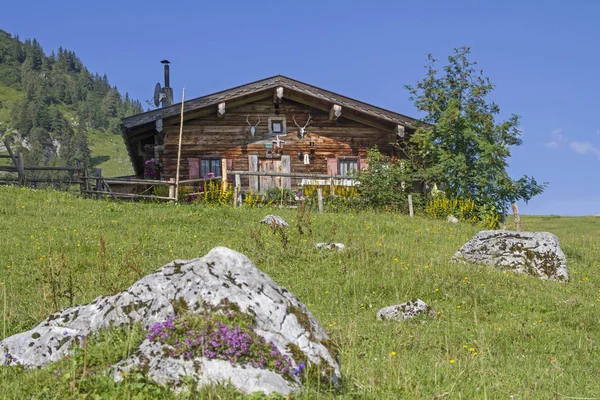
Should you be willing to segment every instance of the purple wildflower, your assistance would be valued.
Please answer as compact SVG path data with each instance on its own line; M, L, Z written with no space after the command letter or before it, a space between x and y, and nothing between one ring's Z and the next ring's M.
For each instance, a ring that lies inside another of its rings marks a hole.
M210 315L196 316L179 318L173 317L163 322L157 323L150 328L147 338L152 341L160 343L166 346L164 350L171 358L181 357L188 360L200 357L227 361L233 365L240 364L246 364L258 368L266 368L281 373L285 378L292 379L295 370L289 357L282 354L273 342L267 342L251 330L251 327L245 328L238 326L225 324L219 320L215 321ZM224 317L231 319L236 315L229 311ZM188 328L195 326L195 330Z
M19 360L18 359L9 353L6 353L4 357L5 357L4 363L2 364L7 365L12 365L10 364L15 363Z
M300 375L305 368L306 366L306 362L301 362L298 366L297 368L293 369L293 374L297 376Z

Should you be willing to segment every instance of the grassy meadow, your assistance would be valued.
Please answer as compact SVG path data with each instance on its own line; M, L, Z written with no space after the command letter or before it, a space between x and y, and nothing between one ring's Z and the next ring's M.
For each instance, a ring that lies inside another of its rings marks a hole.
M131 175L134 173L128 153L122 137L109 132L91 129L88 133L88 141L91 154L91 168L101 168L103 177L113 177Z
M81 199L59 192L4 187L0 189L0 306L3 312L1 338L29 329L58 309L92 301L96 296L114 294L171 260L200 257L216 246L226 246L248 255L260 269L301 298L339 347L344 386L338 393L314 386L292 398L397 399L536 399L600 397L600 217L522 217L525 230L552 232L558 236L568 261L571 283L561 284L480 266L447 264L453 253L479 230L475 225L448 223L382 212L301 214L296 211L147 203L127 203ZM198 393L175 395L137 376L115 385L107 374L107 364L131 351L131 336L140 337L139 331L105 334L89 346L85 368L80 353L43 370L23 371L17 368L0 367L0 398L181 398L234 399L242 396L226 386L213 388ZM375 315L378 309L415 298L423 299L437 311L437 317L394 323L377 321ZM290 223L288 244L283 250L281 238L257 222L266 214L276 212ZM344 252L316 251L313 244L331 240L347 244Z

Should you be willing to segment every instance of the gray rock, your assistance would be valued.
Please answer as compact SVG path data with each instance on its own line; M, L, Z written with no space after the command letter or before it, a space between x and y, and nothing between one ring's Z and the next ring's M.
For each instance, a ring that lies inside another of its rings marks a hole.
M275 228L276 227L289 227L289 224L281 217L274 215L266 215L260 222Z
M427 313L431 315L435 315L435 311L421 299L415 299L398 305L390 306L380 309L377 313L377 320L384 320L401 321L413 318L423 313Z
M447 219L447 222L452 223L457 223L460 221L457 218L452 215L449 215Z
M551 233L543 232L522 232L497 230L495 231L481 231L458 250L452 258L450 262L468 262L491 265L503 269L508 269L520 273L525 273L543 279L550 279L567 282L569 278L565 256L560 247L558 238Z
M319 243L315 244L315 247L320 249L324 248L328 249L341 251L345 249L345 245L341 243L336 243L332 242L326 243L322 242L324 243Z
M91 333L107 327L140 323L146 329L175 315L174 305L184 301L190 312L210 312L225 301L231 304L237 304L241 312L254 315L253 331L269 342L273 342L281 353L291 356L288 345L292 344L301 350L309 361L331 371L330 378L334 384L341 382L340 366L328 348L329 341L324 329L300 300L261 271L244 255L224 247L217 247L203 257L188 261L176 260L138 281L125 291L113 296L96 298L91 304L69 308L54 314L33 329L7 338L0 342L0 348L18 360L11 365L20 364L27 368L40 367L64 357L69 353L69 346ZM275 372L249 366L240 366L216 359L196 358L189 360L170 358L161 351L161 345L146 339L132 356L118 364L115 371L115 379L120 380L120 372L136 367L143 368L154 381L176 387L184 376L192 376L200 385L231 382L233 386L246 393L255 391L289 393L301 387L298 379L288 380ZM297 362L292 360L293 367L297 367Z

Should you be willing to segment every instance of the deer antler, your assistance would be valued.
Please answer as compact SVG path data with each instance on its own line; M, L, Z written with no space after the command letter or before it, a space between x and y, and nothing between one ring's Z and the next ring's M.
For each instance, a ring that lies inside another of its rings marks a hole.
M309 113L308 118L306 124L305 123L304 128L306 128L310 123L312 118L310 114Z
M256 127L260 124L261 120L259 115L257 115L258 121L256 125L252 125L249 121L249 114L246 119L247 124L252 127Z
M311 115L309 113L308 119L306 123L303 127L300 126L295 119L295 115L293 115L293 120L296 126L299 128L305 129L310 123L312 119Z

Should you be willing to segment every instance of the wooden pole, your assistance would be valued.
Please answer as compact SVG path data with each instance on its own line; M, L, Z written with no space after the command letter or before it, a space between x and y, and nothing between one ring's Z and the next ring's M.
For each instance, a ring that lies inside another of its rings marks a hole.
M241 206L242 202L241 189L241 177L239 174L235 174L235 188L237 188L237 197L236 195L237 200L236 200L238 205Z
M101 179L103 188L105 188L107 192L111 195L112 199L116 199L115 195L112 190L109 184L102 178Z
M180 117L180 126L179 139L178 148L177 165L175 183L175 191L174 195L175 201L176 203L178 200L179 178L180 172L181 150L182 140L183 124L184 106L185 88L183 88L182 93L182 97Z
M238 186L234 186L234 191L233 200L234 208L237 208L238 206L238 194L239 188Z
M176 186L174 185L169 185L169 195L168 197L174 201L177 201L176 194ZM175 179L170 177L169 182L174 183L175 183Z
M17 168L19 171L21 185L24 186L26 185L26 180L24 170L24 164L23 155L20 151L17 156L17 159L18 163Z
M322 189L320 188L317 189L318 203L318 208L319 212L323 212L324 211L323 206L323 200Z
M522 230L518 208L517 204L513 202L512 207L513 213L516 226L517 232L521 232Z
M18 181L21 183L24 178L24 172L20 168L18 159L15 156L8 142L9 141L4 140L3 142L15 167L16 169L17 167Z
M333 175L332 177L331 175L330 182L330 194L333 198L335 196L334 181Z
M83 167L84 169L84 176L83 176L85 188L87 192L91 191L91 183L89 179L89 172L87 163L84 163Z
M97 168L95 168L96 182L96 189L102 191L104 190L102 183L102 178L101 169Z
M86 191L84 177L84 172L81 168L81 162L80 160L76 160L77 173L79 181L80 181L80 195L82 198L85 194L85 189Z
M409 213L410 217L414 217L414 211L413 206L412 195L410 194L409 193L408 197Z
M221 166L222 182L221 186L222 188L222 193L225 193L227 190L227 173L228 175L227 168L227 160L222 158L221 162Z

